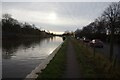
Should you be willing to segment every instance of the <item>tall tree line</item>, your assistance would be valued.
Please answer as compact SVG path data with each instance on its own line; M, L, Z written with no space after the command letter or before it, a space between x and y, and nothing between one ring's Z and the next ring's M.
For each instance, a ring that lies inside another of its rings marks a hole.
M26 23L22 23L17 20L13 18L12 18L10 14L3 14L2 17L2 37L5 38L23 38L27 37L25 38L32 37L47 37L49 35L53 35L49 33L41 30L37 28L33 23L33 25L29 25L31 24L24 22Z
M104 11L100 17L96 18L94 22L92 22L86 26L83 27L83 29L78 29L75 31L75 35L76 37L80 37L82 38L84 36L89 39L94 39L98 38L96 39L102 39L100 40L106 41L110 43L110 60L112 59L113 55L113 51L114 47L113 46L114 42L120 43L120 2L115 2L111 4L104 10Z
M102 40L105 41L108 39L105 38L109 38L108 40L110 40L111 38L111 36L114 40L115 41L119 41L120 43L120 2L117 3L116 1L115 3L113 3L107 7L100 17L96 18L94 21L89 24L85 26L81 29L77 29L75 32L76 38L77 36L82 38L84 36L87 38L92 39L97 38ZM112 42L113 42L113 41L109 41Z

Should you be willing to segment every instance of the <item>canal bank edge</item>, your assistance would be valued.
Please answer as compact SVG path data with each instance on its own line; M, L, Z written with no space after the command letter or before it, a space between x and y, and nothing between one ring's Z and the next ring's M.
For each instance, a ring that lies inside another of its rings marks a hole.
M61 46L63 43L63 42L49 55L40 65L39 63L39 67L38 65L34 70L33 69L31 73L27 75L25 79L32 78L32 79L36 79L38 76L37 72L38 73L41 73L43 71L40 71L44 69L48 66L46 65L49 64L49 63L53 58L58 51L61 47Z

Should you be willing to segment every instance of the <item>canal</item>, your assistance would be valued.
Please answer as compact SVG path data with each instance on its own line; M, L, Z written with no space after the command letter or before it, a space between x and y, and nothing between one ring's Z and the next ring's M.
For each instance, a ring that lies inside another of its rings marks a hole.
M27 75L28 74L45 59L46 59L46 57L50 55L55 49L56 48L62 43L62 38L60 37L53 37L49 38L41 39L37 40L39 39L35 40L34 39L22 40L9 40L3 41L2 50L2 77L5 78L25 78Z

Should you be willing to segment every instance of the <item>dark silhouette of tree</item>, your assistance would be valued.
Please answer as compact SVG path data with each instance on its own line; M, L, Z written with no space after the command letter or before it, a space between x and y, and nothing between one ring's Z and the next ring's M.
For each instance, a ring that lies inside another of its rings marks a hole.
M74 33L67 30L61 35L64 36L74 36Z
M113 55L113 46L114 42L118 42L119 41L120 43L120 2L117 3L118 2L113 3L107 7L101 16L94 20L96 21L92 22L88 25L83 27L84 28L79 31L78 32L78 28L75 32L76 36L83 37L85 36L86 38L93 39L95 38L103 40L103 41L111 39L110 40L110 60L112 59Z
M52 36L52 34L51 33L42 31L39 29L33 24L32 25L26 22L24 23L17 22L19 21L13 18L12 17L10 14L3 14L2 19L2 34L3 38L21 38L25 37L23 38L32 37L42 37L40 38L45 37Z
M105 17L106 21L108 24L108 28L109 28L111 33L110 34L110 61L112 59L113 51L114 46L113 48L114 38L115 29L119 26L116 25L118 21L120 14L120 2L118 3L113 3L104 11L103 16Z

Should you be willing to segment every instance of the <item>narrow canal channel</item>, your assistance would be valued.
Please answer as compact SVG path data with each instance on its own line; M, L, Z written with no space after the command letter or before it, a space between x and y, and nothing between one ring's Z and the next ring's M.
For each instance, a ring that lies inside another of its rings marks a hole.
M60 37L54 37L50 38L35 40L24 40L17 41L19 40L11 41L10 40L6 41L3 42L2 51L2 77L5 78L25 78L27 75L28 74L45 59L46 59L46 57L50 55L55 49L56 48L62 43L62 38Z

